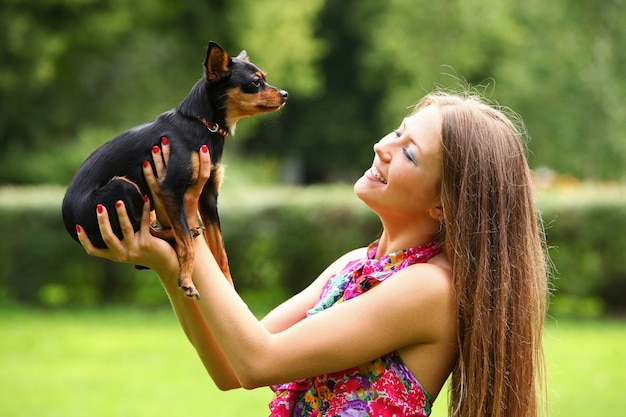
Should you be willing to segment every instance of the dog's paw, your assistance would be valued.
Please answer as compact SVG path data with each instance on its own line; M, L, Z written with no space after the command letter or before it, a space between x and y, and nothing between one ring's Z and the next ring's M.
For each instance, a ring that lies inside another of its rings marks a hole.
M200 296L197 290L192 286L184 286L182 287L185 293L188 297L195 297L197 301L198 300L200 299Z
M198 301L200 298L199 292L198 292L193 284L184 284L183 281L182 277L179 277L178 282L179 287L181 287L187 297L195 297Z

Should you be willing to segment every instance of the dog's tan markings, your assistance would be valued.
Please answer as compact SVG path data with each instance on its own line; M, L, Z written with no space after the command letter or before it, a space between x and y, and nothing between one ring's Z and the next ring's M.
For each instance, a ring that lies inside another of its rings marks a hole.
M220 229L216 223L206 225L205 235L208 245L220 268L229 282L233 285L233 282L230 271L226 252L223 243L223 238Z
M191 156L191 160L192 172L191 182L195 182L198 179L199 175L200 161L198 152L193 152Z
M230 283L233 284L228 263L226 252L224 246L222 233L217 222L202 218L205 228L204 235L210 250L214 256L220 268ZM217 163L212 166L211 175L211 179L215 185L217 191L220 188L223 180L225 171L224 167L221 163Z
M252 116L263 113L267 113L276 111L284 105L285 100L281 95L280 91L272 87L268 87L255 94L250 94L242 92L240 88L236 88L229 91L226 101L226 123L232 130L238 120L244 117Z
M211 175L215 181L216 187L219 190L223 182L225 170L225 168L222 163L217 163L213 165L213 166Z
M141 196L143 194L137 184L126 177L124 176L113 176L115 177L111 178L110 182L117 181L117 180L124 181L134 186L134 187Z
M192 238L189 230L178 233L175 229L176 251L179 258L181 267L179 280L178 284L183 290L186 295L190 297L195 297L199 300L199 294L194 285L191 276L193 269L193 260L195 256L195 249L193 245Z

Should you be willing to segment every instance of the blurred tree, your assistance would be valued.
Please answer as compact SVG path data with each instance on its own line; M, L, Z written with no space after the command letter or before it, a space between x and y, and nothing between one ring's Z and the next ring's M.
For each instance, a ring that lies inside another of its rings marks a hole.
M621 23L626 13L626 1L614 0L598 3L560 1L547 3L536 0L516 4L515 17L524 34L510 51L510 58L495 72L500 84L499 92L503 100L521 113L527 124L531 137L531 163L536 166L544 165L579 178L596 179L625 179L626 175L626 79L623 75L623 69L626 65L626 27Z
M281 29L272 35L280 39L289 37L301 47L311 44L300 55L276 46L270 53L263 42L253 42L250 53L254 56L267 56L265 63L278 62L287 81L281 87L307 94L317 87L306 74L319 55L314 41L307 29L315 19L316 1L303 8L285 0L273 0L262 4L278 13L270 25L258 19L260 12L267 12L254 2L239 2L188 0L144 0L140 2L121 0L6 0L0 15L0 115L0 183L33 183L46 182L67 183L82 160L96 147L122 130L152 118L178 104L201 75L206 45L209 40L217 41L234 55L242 43L255 40L255 34L267 29ZM253 16L248 14L247 7L258 9ZM282 19L285 12L292 19Z
M291 96L288 104L284 110L279 127L275 124L265 124L253 134L246 138L243 150L249 155L280 155L285 163L285 180L289 182L300 182L309 183L347 179L352 180L369 166L373 155L371 147L384 131L377 123L380 103L385 85L381 83L366 85L362 82L362 73L369 69L359 64L359 55L367 46L356 22L361 11L380 3L355 0L347 0L340 2L326 2L319 19L319 24L315 36L327 46L321 64L321 72L313 75L321 87L316 95L309 97ZM370 23L375 19L374 13L367 15Z
M419 97L436 87L455 87L466 84L476 87L487 96L510 106L522 115L528 126L531 137L531 162L534 166L547 165L561 172L588 178L622 178L626 173L626 142L624 138L625 83L619 72L626 55L620 46L626 36L617 16L623 16L623 1L604 2L602 7L556 2L547 5L537 1L521 3L509 1L494 3L487 0L450 0L438 2L416 2L412 0L394 0L384 3L370 1L327 3L317 35L329 45L323 62L324 90L320 96L301 100L292 97L280 130L271 125L258 132L247 148L251 152L277 153L296 163L305 183L353 177L369 165L371 153L365 144L372 143L397 124Z
M607 0L601 3L528 0L524 2L479 0L388 0L364 0L291 2L287 0L207 0L142 0L4 0L0 22L0 183L67 182L78 164L93 148L119 131L153 117L178 103L198 77L207 40L216 40L234 54L245 47L254 61L267 71L271 83L288 90L292 97L280 116L259 117L240 124L241 140L231 143L243 155L267 155L281 159L292 168L292 181L314 182L356 178L372 161L371 145L399 122L418 98L436 86L478 85L488 96L512 107L523 116L531 136L531 165L544 165L581 178L622 179L626 176L626 78L621 74L626 64L626 27L621 21L626 14L625 0Z
M153 116L157 107L163 112L163 100L145 93L152 91L162 94L170 89L169 97L176 90L162 78L164 72L157 68L169 68L171 78L190 78L180 65L168 65L182 59L189 50L173 37L165 37L169 32L159 30L169 18L180 14L182 4L158 0L131 2L123 0L64 0L20 1L5 1L0 19L0 31L5 40L0 47L0 59L3 63L0 74L0 111L3 115L0 121L0 177L3 182L34 182L68 180L67 175L76 168L77 163L67 164L67 155L54 158L54 152L65 151L64 146L73 146L77 135L85 126L104 124L114 129L124 125L135 124L149 115ZM141 107L133 96L147 96L149 101ZM86 149L94 148L100 138L93 138ZM87 153L82 152L74 161L79 162ZM180 89L173 97L182 96ZM199 63L195 74L200 74ZM168 105L176 104L174 99Z

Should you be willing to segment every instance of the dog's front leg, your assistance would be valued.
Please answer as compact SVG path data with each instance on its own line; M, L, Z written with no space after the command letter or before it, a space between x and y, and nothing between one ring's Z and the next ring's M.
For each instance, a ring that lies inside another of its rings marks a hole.
M222 165L218 163L212 169L211 176L204 188L199 201L200 216L205 227L205 235L208 245L220 268L230 283L233 284L223 240L219 216L217 208L217 203L218 191L222 181L224 169Z
M194 285L192 280L192 276L195 254L192 235L188 223L184 206L184 197L176 195L175 193L167 192L161 187L156 193L161 200L170 222L171 230L175 244L175 249L179 258L180 268L180 274L178 284L184 291L187 296L199 298L199 294Z

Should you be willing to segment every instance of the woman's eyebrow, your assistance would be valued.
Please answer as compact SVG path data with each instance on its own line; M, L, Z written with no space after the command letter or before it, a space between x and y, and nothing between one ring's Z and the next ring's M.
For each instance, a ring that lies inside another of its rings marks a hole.
M407 134L410 141L416 148L419 154L423 154L422 149L414 138L409 134L406 126L406 122L407 118L404 118L401 125L400 126L399 130L404 133Z
M418 152L420 155L423 154L422 149L418 143L410 136L409 137L409 138L411 142L416 148Z

